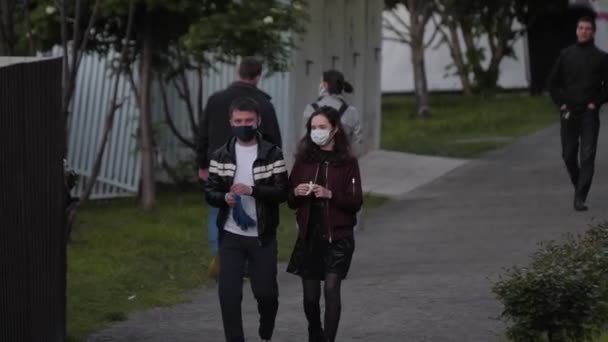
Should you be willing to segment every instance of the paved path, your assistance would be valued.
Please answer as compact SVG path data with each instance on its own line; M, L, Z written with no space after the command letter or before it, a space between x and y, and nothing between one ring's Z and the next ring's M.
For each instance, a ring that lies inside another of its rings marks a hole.
M356 252L351 274L343 286L343 316L339 333L339 341L442 341L475 342L504 341L502 324L495 319L501 310L490 290L490 286L503 267L525 262L538 241L556 238L563 232L584 230L588 223L608 217L608 133L601 131L595 182L589 199L590 211L578 214L572 210L572 190L560 158L557 126L519 140L505 149L494 152L454 170L439 179L408 193L405 197L372 211L366 221L366 230L358 235ZM217 296L214 289L196 291L190 304L135 313L129 319L93 336L90 341L150 341L223 341ZM305 341L305 323L301 306L300 285L296 277L280 272L280 309L274 341ZM255 341L256 321L255 307L247 288L244 306L246 331L250 341Z

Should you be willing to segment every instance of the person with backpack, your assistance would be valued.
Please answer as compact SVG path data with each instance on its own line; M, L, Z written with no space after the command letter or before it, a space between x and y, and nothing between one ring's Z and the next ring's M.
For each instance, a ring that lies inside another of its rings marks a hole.
M341 283L346 277L350 267L355 245L353 229L357 222L357 214L363 203L361 180L358 161L351 153L351 147L340 119L340 113L332 107L324 106L312 113L306 124L307 132L300 142L294 165L289 180L288 206L295 210L299 233L286 271L302 278L304 311L308 322L309 342L335 342L341 313ZM320 301L322 280L324 284L325 313L323 325L321 321Z
M344 92L349 93L353 93L353 87L349 82L345 81L344 75L340 71L334 70L328 70L323 72L321 82L319 86L319 96L316 101L306 106L303 113L305 123L312 114L323 106L333 107L340 115L341 123L350 142L354 155L358 157L362 155L363 151L363 135L358 111L355 107L348 104L343 97Z
M233 136L227 143L213 153L210 159L208 180L205 187L206 200L210 205L219 208L217 223L219 230L219 277L218 288L223 325L227 342L244 342L241 305L243 288L244 266L248 263L252 291L257 302L259 315L259 336L262 341L270 341L272 337L278 308L277 257L277 229L279 222L279 204L287 200L288 184L288 175L285 161L281 150L276 144L266 141L258 130L261 123L261 113L256 101L250 98L236 99L231 106L229 120Z

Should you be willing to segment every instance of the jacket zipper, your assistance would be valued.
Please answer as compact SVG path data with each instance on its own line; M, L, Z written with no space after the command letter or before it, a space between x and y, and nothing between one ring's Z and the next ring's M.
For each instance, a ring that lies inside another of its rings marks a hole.
M330 245L333 241L332 232L332 226L330 220L330 213L329 211L330 201L328 198L326 201L326 213L327 211L326 218L327 225L328 227L329 241ZM326 189L329 190L329 163L325 161L326 167Z
M310 220L310 211L311 213L310 203L307 209L305 226L302 228L306 231L305 238L308 233L308 224ZM315 174L313 181L313 183L317 184L316 183L317 179L320 168L320 164L318 164L316 169Z
M258 233L258 238L257 236L258 244L261 248L262 245L261 236L263 232L262 231L260 227L261 225L259 224L260 220L258 208L258 202L254 199L256 207L256 220L257 218L256 226ZM252 169L251 169L253 181L254 185L252 186L252 192L251 196L253 194L253 186L254 186L257 185L256 183L254 170L259 160L258 156L254 161L252 165Z

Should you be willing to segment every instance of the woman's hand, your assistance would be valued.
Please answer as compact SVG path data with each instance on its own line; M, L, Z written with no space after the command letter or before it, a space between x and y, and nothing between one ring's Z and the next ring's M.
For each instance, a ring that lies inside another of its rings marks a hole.
M295 196L300 197L308 196L311 192L315 185L314 185L310 183L301 183L303 184L299 184L295 189L294 187L294 192Z
M329 190L317 184L313 190L313 192L317 198L322 198L331 199L332 197L332 192Z

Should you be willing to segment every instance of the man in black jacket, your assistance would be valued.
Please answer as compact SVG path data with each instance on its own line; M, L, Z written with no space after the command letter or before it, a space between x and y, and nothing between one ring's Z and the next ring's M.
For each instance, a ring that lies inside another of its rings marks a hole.
M197 144L197 161L199 178L205 182L208 176L209 156L229 140L232 135L229 119L229 107L235 99L246 97L251 98L257 102L260 108L261 122L259 130L266 140L280 147L282 146L281 136L277 118L274 107L270 101L271 97L257 87L262 71L262 63L254 57L244 57L240 63L238 71L239 75L239 80L233 83L224 90L215 93L209 97L203 115L199 120L199 136ZM208 236L212 255L217 254L217 237L214 225L217 218L218 209L210 206L208 213Z
M608 80L608 55L594 45L595 21L588 17L582 17L578 22L576 31L577 43L563 50L549 75L548 86L552 99L559 107L561 115L561 133L562 153L571 181L575 188L574 209L578 211L588 210L585 203L592 182L599 130L599 113L600 107L608 98L607 94ZM580 142L580 165L579 162L579 140Z
M228 342L244 342L241 307L244 267L248 262L252 290L257 301L260 318L259 334L262 341L269 341L272 337L278 305L277 262L277 246L276 231L279 221L279 204L288 198L288 176L285 162L280 148L264 139L257 131L260 121L260 113L256 102L248 98L235 100L230 111L230 123L234 137L212 155L210 163L208 180L205 187L206 198L209 204L220 209L218 215L220 268L219 275L219 296L225 335Z

